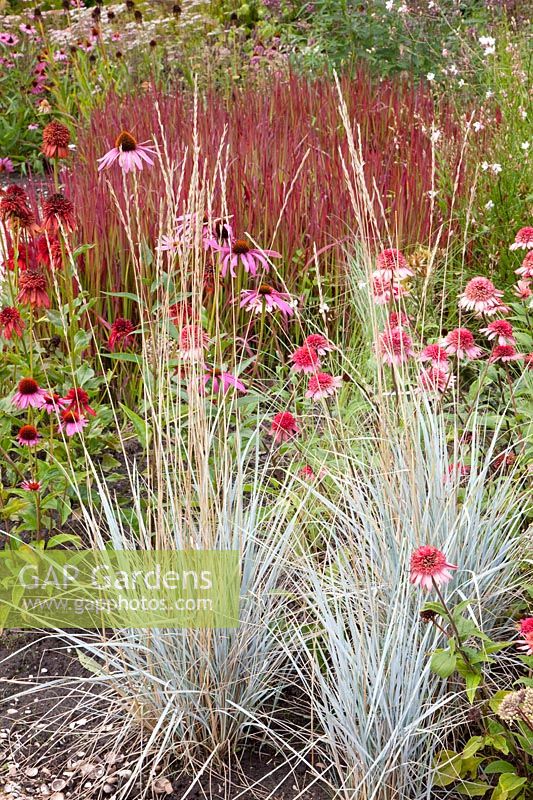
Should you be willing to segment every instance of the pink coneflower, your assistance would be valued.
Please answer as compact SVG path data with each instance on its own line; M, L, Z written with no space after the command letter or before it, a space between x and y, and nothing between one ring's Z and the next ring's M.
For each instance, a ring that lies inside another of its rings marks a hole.
M519 623L519 629L520 633L523 638L523 643L519 645L519 649L526 652L527 655L533 655L533 617L529 617L522 619Z
M324 336L321 334L311 334L306 337L304 344L309 347L314 349L320 355L325 355L329 352L332 352L335 348L333 344Z
M55 120L53 120L44 127L42 134L42 146L41 151L47 158L52 159L66 158L69 154L70 132L68 128L63 124Z
M342 384L342 377L335 377L327 373L319 372L309 378L308 388L305 394L306 399L319 400L335 394L337 390Z
M39 492L42 487L41 481L25 480L20 485L21 488L27 491L34 492Z
M513 335L513 329L511 323L503 319L499 319L491 322L484 328L479 331L486 335L489 340L497 339L498 345L515 345L515 339Z
M112 324L108 342L109 349L113 352L116 350L120 350L128 347L133 346L135 340L133 334L135 327L131 321L121 317L117 317Z
M0 312L0 334L6 339L11 339L13 335L18 336L22 335L25 325L18 310L14 307L6 306Z
M418 378L418 387L422 392L431 393L443 393L454 384L455 378L447 369L439 368L434 366L430 366L419 373Z
M0 160L0 173L4 172L9 173L14 172L14 167L13 163L10 158L6 157L2 157Z
M410 564L410 582L416 586L426 589L431 589L436 585L439 587L447 583L452 577L451 570L456 570L457 566L448 563L443 552L433 546L425 545L420 547L412 554Z
M529 299L533 295L533 291L531 288L531 283L530 279L520 279L514 288L514 294L520 299L524 300Z
M16 438L21 446L33 447L37 445L41 437L36 428L32 425L25 425L20 428Z
M88 423L87 418L73 408L69 408L62 411L60 415L59 428L59 432L65 432L68 436L72 436L82 431L82 430Z
M518 353L513 345L497 345L490 354L489 361L491 363L503 362L504 363L517 360L521 360L524 356L522 354Z
M46 391L39 387L38 383L32 378L24 378L18 382L17 390L14 395L12 401L15 406L20 409L25 409L29 407L36 408L42 408Z
M19 292L17 296L17 300L21 305L25 306L29 305L33 308L50 308L50 301L46 287L46 278L40 270L36 269L28 269L19 274Z
M23 23L19 25L19 30L24 34L30 36L34 36L38 33L37 32L36 28L32 26L27 23Z
M90 399L88 394L83 388L70 388L63 400L67 405L69 409L74 409L83 414L88 414L92 416L96 416L96 412L90 405Z
M429 361L433 367L437 367L444 371L448 370L448 352L439 344L435 343L426 346L418 356L420 361Z
M407 361L409 357L416 354L412 346L412 339L403 329L397 328L392 329L385 329L379 336L379 349L381 357L384 363L391 365L399 365Z
M19 41L19 37L13 34L6 32L0 32L0 43L10 47L13 47L17 45Z
M482 354L482 349L475 345L473 334L467 328L457 328L448 333L442 343L447 353L452 355L455 354L460 359L465 358L469 360L477 359Z
M108 169L117 161L124 173L136 170L143 171L143 161L152 167L154 163L152 157L156 151L149 142L138 143L132 134L127 131L122 131L115 142L115 146L102 157L98 159L99 164L98 171Z
M196 361L203 358L204 352L209 346L209 338L206 332L198 325L187 325L181 329L179 339L180 351L181 355L184 360Z
M272 421L269 432L274 438L274 443L276 444L288 441L290 439L299 433L299 428L296 420L293 414L287 411L283 411L276 414Z
M514 243L510 245L510 250L523 249L529 249L533 248L533 227L527 226L520 229L517 233L515 237Z
M59 394L55 393L46 393L43 399L42 411L43 410L50 414L54 413L58 413L62 410L68 406L68 402L62 398Z
M204 391L210 381L211 382L213 392L216 393L221 389L223 393L226 393L229 389L234 388L238 391L244 394L247 392L245 385L234 375L216 368L206 368L206 372L204 374L202 381Z
M386 326L391 329L398 327L405 327L409 328L411 324L411 320L407 313L400 311L392 311L388 316Z
M254 312L258 314L262 313L263 309L272 314L277 308L287 318L294 314L294 309L291 303L293 302L290 294L278 291L266 284L261 284L257 289L241 291L241 298L240 307Z
M44 229L52 234L56 234L60 231L71 232L76 229L76 221L73 203L61 193L54 193L45 200L42 206L43 222Z
M254 277L261 265L268 273L270 266L265 256L280 258L281 254L273 250L266 250L252 247L245 239L238 239L226 244L221 244L214 240L208 240L212 249L220 253L221 261L221 276L225 277L229 268L230 274L234 279L236 276L236 269L240 261L246 272L250 273Z
M373 276L389 282L393 281L398 282L414 274L408 265L404 255L398 249L385 249L378 255L376 263L377 269L373 272Z
M521 266L515 272L523 278L521 279L529 279L533 278L533 249L526 254Z
M477 315L493 315L501 306L501 299L503 292L496 289L493 283L487 278L479 276L469 281L459 299L459 307L473 311Z
M384 280L379 276L373 276L372 281L372 291L374 303L377 305L382 305L389 304L393 299L398 300L399 298L408 294L407 289L400 284L390 282L392 281Z
M312 373L316 372L321 363L320 358L317 352L314 348L307 345L303 345L296 350L290 357L292 364L291 368L293 372Z

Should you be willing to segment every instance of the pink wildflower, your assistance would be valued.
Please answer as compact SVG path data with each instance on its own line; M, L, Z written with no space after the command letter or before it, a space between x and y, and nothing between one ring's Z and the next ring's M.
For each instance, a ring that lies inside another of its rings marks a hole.
M418 387L422 392L429 393L443 393L454 384L455 380L454 376L446 370L438 367L431 366L419 372L418 379Z
M448 352L440 345L436 343L425 346L419 355L419 361L430 361L431 365L446 371L448 368Z
M185 326L181 329L179 337L180 351L181 355L184 360L196 361L203 358L204 351L208 348L209 342L209 338L206 332L200 327L194 324Z
M335 377L327 373L319 372L309 378L308 388L305 394L306 399L318 400L323 399L336 393L337 389L342 385L342 377Z
M117 161L124 173L137 170L143 171L143 161L152 167L154 163L152 157L155 152L153 146L148 142L138 143L131 133L122 130L116 141L115 146L102 157L98 159L99 164L98 171L108 169Z
M435 584L440 587L452 579L451 570L456 570L458 567L447 562L446 557L443 552L433 546L425 545L418 548L411 556L410 569L410 582L425 589L431 589Z
M60 416L59 429L60 432L65 432L69 437L81 432L88 423L87 418L77 410L71 407L62 411Z
M533 278L533 249L526 254L521 266L516 271L515 269L516 274L520 275L523 279L529 279Z
M17 390L13 397L12 403L19 409L26 409L30 407L38 409L43 407L46 390L40 388L37 382L32 378L24 378L19 381Z
M274 443L278 444L287 441L299 433L299 428L296 420L293 414L287 411L283 411L276 414L273 418L269 432L274 438Z
M270 267L266 256L279 258L281 255L278 251L259 249L249 245L247 241L243 239L232 240L229 244L221 244L215 240L210 240L210 245L212 249L220 253L221 261L221 276L225 277L229 268L230 274L234 279L236 276L236 269L240 261L246 272L255 277L260 266L262 266L267 273Z
M315 373L320 366L320 358L317 352L314 348L304 344L304 345L296 349L290 357L292 364L291 368L293 372Z
M334 350L334 346L326 337L321 334L311 334L306 337L304 344L311 348L315 349L319 355L324 355Z
M515 237L514 243L510 245L510 250L523 249L529 249L533 248L533 227L527 226L520 229L517 233Z
M504 319L499 319L491 322L484 328L479 331L486 335L489 340L497 340L498 345L515 345L515 339L513 335L513 329L511 323Z
M206 368L206 372L204 374L202 381L204 390L209 382L212 381L212 389L215 394L221 389L223 393L226 393L229 389L234 388L238 391L244 394L247 392L245 385L234 375L216 368Z
M379 344L380 352L383 362L392 365L399 365L407 361L409 357L415 355L412 345L412 338L402 329L397 328L393 329L385 329L379 336Z
M264 308L268 313L273 313L277 308L286 319L294 314L293 301L290 294L278 291L266 284L263 284L256 289L241 291L241 298L240 307L254 312L257 314L262 313Z
M392 299L397 300L401 297L407 295L408 291L400 284L385 280L380 276L373 276L372 281L372 290L374 303L377 305L385 305L390 303Z
M460 359L466 358L468 360L476 359L482 354L482 349L475 345L473 334L467 328L457 328L448 333L442 343L445 349L448 354L455 354Z
M516 360L522 360L523 355L517 352L514 346L508 344L506 345L497 345L493 350L489 358L489 362L492 363L502 362L504 363Z
M378 255L376 263L377 269L373 272L373 276L389 282L393 281L398 282L408 277L413 276L414 272L410 269L404 256L398 249L385 249Z
M501 305L501 299L503 292L496 289L493 283L489 279L482 276L478 276L469 281L459 299L459 306L464 309L473 311L477 315L491 315L495 313Z
M33 447L37 445L41 437L36 428L32 425L23 425L19 430L17 435L17 439L20 445L23 446Z

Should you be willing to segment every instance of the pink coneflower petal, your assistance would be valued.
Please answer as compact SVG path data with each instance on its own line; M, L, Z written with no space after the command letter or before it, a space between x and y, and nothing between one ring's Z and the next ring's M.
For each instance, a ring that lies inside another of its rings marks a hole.
M533 249L526 254L521 266L515 272L523 279L533 279Z
M422 350L418 357L420 361L430 361L432 366L437 367L445 371L448 369L448 353L444 347L435 343L427 346Z
M278 291L266 284L263 284L255 290L242 290L241 297L240 307L244 308L258 314L265 310L269 313L279 310L286 318L294 314L294 301L290 294Z
M415 352L412 346L412 339L402 328L395 328L393 329L385 329L379 336L379 351L382 361L387 364L397 366L407 361L410 356L414 356Z
M413 272L408 265L404 255L397 249L390 248L382 251L378 256L376 262L376 269L373 273L373 277L381 279L386 282L398 282L404 280L405 278L413 276Z
M457 328L448 333L444 339L442 345L448 354L457 356L457 358L470 360L477 359L482 353L482 349L475 345L473 334L467 328Z
M515 237L514 243L510 245L510 250L523 249L529 249L533 248L533 227L527 226L520 229L517 233Z
M501 299L503 292L496 289L493 283L489 279L482 276L478 276L469 281L459 299L459 307L472 311L478 316L485 315L491 315L495 313L501 305Z
M274 443L278 444L287 441L295 436L299 433L299 428L296 419L292 413L287 411L283 411L276 414L272 421L271 426L269 431L270 435L274 437Z
M333 344L324 336L321 334L311 334L306 337L304 344L311 348L315 349L319 355L325 355L329 352L332 352L335 348Z
M117 160L124 173L136 170L143 171L143 161L152 167L154 163L152 156L156 153L154 147L148 142L138 143L131 133L127 131L122 131L118 137L114 147L97 160L99 164L98 171L110 168Z
M418 387L421 392L430 394L434 393L441 394L445 392L454 385L455 378L448 370L441 367L431 366L419 372L418 379Z
M513 335L513 329L511 324L509 321L502 319L491 321L485 328L480 329L480 332L486 335L489 340L493 340L496 339L498 345L515 345L515 339Z
M491 363L503 362L504 363L517 360L521 360L524 356L522 354L518 353L513 345L497 345L490 354L489 361Z
M37 382L32 378L25 378L20 380L12 401L16 407L23 410L30 407L38 409L43 407L44 403L44 399L47 393L44 389L40 388Z
M319 372L310 377L307 390L305 394L306 399L319 400L334 395L342 384L342 377L335 377L327 373Z
M303 345L291 354L290 359L292 362L291 370L294 372L301 372L305 374L313 373L317 371L321 363L319 355L315 349L307 345Z

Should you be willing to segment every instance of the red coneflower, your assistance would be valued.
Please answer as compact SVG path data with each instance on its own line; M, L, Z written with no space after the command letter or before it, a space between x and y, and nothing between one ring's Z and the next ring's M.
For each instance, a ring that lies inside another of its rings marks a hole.
M45 275L39 270L33 269L29 269L19 274L19 292L17 298L18 302L24 305L29 305L33 308L38 307L50 308L50 299L47 292Z
M187 325L181 329L179 340L181 357L185 360L196 361L202 359L204 352L209 346L209 338L206 332L200 326L194 325Z
M387 327L391 329L396 328L406 327L410 327L411 324L411 320L407 313L401 311L399 312L394 311L389 314L387 321Z
M425 545L418 548L411 557L410 568L410 582L425 589L430 589L435 585L440 586L446 584L452 577L450 570L456 570L457 566L448 563L443 552L433 546Z
M462 328L457 328L448 333L444 339L442 344L448 354L456 354L458 359L465 358L469 360L477 359L482 354L482 349L475 345L473 334L468 329Z
M430 366L419 373L418 378L418 387L420 391L428 393L443 393L449 388L453 386L455 382L455 376L451 375L448 370L441 367Z
M319 355L325 355L329 352L331 352L335 349L333 344L322 334L311 334L306 337L304 344L309 347L315 349Z
M24 480L20 485L21 488L27 491L38 492L42 487L42 483L38 481L28 480Z
M403 254L398 249L390 248L382 251L378 256L376 262L376 269L372 276L380 278L385 281L401 281L408 277L413 276L413 272L410 268Z
M298 434L299 428L296 420L293 414L287 411L283 411L276 414L273 418L269 432L274 438L274 443L286 442L294 436Z
M36 408L41 408L44 403L44 398L47 394L45 390L39 387L38 383L32 378L24 378L18 382L17 390L14 395L12 402L18 408L23 410L29 407Z
M35 217L28 204L26 194L19 186L12 183L4 192L0 200L0 219L9 223L13 230L24 230L32 235L37 231L38 227L35 222Z
M3 337L7 339L11 339L13 335L21 336L25 325L21 317L20 313L17 308L6 306L0 312L0 332Z
M502 362L504 363L516 360L520 360L523 358L523 354L518 353L513 345L497 345L493 350L489 358L489 362L492 363Z
M81 413L86 413L96 417L96 413L92 407L91 409L89 396L85 390L81 388L71 388L67 393L63 399L69 406L69 408L73 408Z
M515 464L516 458L516 454L511 450L507 450L498 454L493 460L490 465L492 471L506 470L507 468L511 468Z
M42 146L41 151L48 159L66 158L69 153L68 146L70 142L70 133L67 127L54 119L44 127L42 135Z
M15 266L17 266L19 270L23 270L30 266L34 266L35 261L34 256L34 250L30 243L19 241L17 254L15 254L15 249L12 244L8 244L8 248L7 257L3 264L3 266L11 271L15 271Z
M520 650L524 651L529 655L533 655L533 617L526 617L519 621L518 626L520 633L523 638L523 642L519 647Z
M32 447L37 445L41 437L36 428L32 425L25 425L20 428L16 438L21 446L25 446Z
M60 432L65 432L68 436L72 436L82 431L83 428L88 424L88 420L79 412L72 407L61 412L60 416L59 429Z
M42 207L44 229L56 235L61 229L65 232L73 232L76 228L76 222L73 203L61 193L54 193L45 200Z
M314 348L307 345L303 345L296 350L290 357L292 364L291 368L293 372L311 373L315 372L319 367L321 362L318 353Z
M427 346L423 349L419 355L419 361L430 361L432 366L437 367L443 370L448 370L448 352L440 345L435 343Z
M374 303L377 305L384 305L389 303L392 299L396 300L408 294L408 290L400 283L393 283L392 281L383 279L381 275L374 275L372 278L372 291Z
M399 365L407 361L409 357L416 354L412 346L412 339L402 328L396 328L391 330L387 329L380 334L379 339L379 344L380 354L383 362L392 365Z
M134 339L133 334L135 327L131 321L124 318L117 317L111 326L111 330L108 342L109 349L112 351L132 346L134 343Z
M47 394L43 397L43 402L42 409L50 414L57 413L66 407L67 403L59 394L55 393Z
M63 258L61 244L57 236L50 236L47 235L39 237L36 241L36 253L37 263L43 265L48 269L52 268L58 270L62 268L63 264Z

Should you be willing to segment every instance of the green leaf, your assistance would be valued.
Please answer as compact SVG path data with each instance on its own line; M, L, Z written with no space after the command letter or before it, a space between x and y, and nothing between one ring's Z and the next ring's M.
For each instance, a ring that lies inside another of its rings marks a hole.
M123 404L119 404L121 408L132 423L142 448L147 449L151 438L151 433L147 425L145 420Z
M449 677L455 671L457 660L457 656L448 650L436 649L432 655L430 663L430 667L433 672L443 678Z
M480 684L482 679L481 675L473 672L469 672L465 677L466 691L468 699L471 705L474 702L476 691Z
M492 787L488 784L480 781L464 781L456 787L457 792L468 797L474 797L483 796Z
M480 749L484 746L484 736L474 736L469 739L462 752L462 758L468 758L472 756Z
M510 762L503 760L499 759L488 764L484 768L484 772L487 774L510 773L515 773L515 768Z

